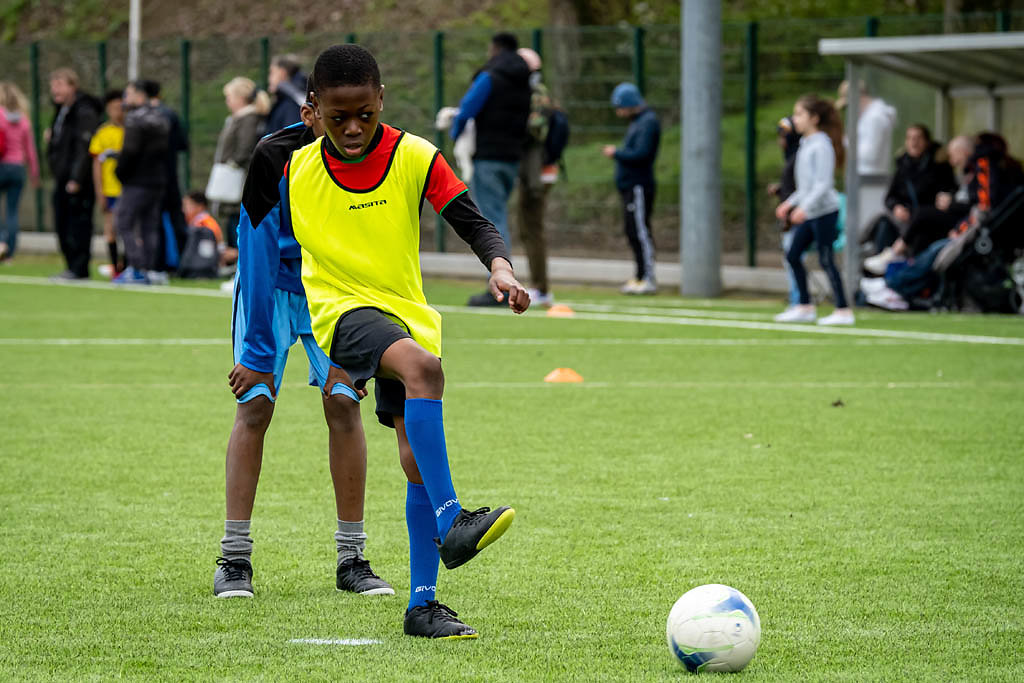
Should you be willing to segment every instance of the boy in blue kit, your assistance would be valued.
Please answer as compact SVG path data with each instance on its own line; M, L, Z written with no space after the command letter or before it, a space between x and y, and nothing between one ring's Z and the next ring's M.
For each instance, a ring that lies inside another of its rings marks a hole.
M407 477L406 518L410 547L410 599L403 624L406 635L448 639L476 638L478 634L435 598L439 558L449 570L463 565L504 533L516 514L508 506L463 510L452 483L443 428L440 314L426 303L419 264L419 217L422 203L427 200L490 269L489 291L496 301L506 301L514 313L524 313L530 302L526 291L513 276L506 245L492 223L485 220L439 151L430 142L379 121L384 91L377 62L365 48L352 44L331 46L318 57L311 79L316 116L324 125L325 137L292 153L286 173L285 217L302 249L302 281L307 295L314 337L335 364L345 369L357 390L374 377L378 419L397 431L401 464Z
M300 250L287 224L282 224L280 184L289 154L323 133L309 102L301 108L303 121L263 138L254 152L244 189L239 226L239 261L234 293L232 332L235 363L228 380L239 405L226 457L226 523L213 584L216 597L253 597L250 522L261 465L264 436L270 423L289 348L301 339L310 362L310 385L321 387L325 417L329 428L329 457L338 515L336 589L364 595L394 594L392 587L373 572L363 555L366 537L363 526L366 461L366 447L358 403L364 393L352 390L347 373L331 365L312 337L308 309L299 273Z

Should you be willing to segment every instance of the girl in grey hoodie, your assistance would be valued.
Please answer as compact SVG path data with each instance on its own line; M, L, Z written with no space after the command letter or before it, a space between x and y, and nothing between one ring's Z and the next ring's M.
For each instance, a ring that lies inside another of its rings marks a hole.
M817 244L819 261L831 284L837 308L831 315L817 320L820 325L853 325L854 316L847 303L842 281L834 260L833 243L837 236L839 198L834 186L835 170L843 164L842 123L832 103L807 94L796 102L792 118L796 131L802 135L795 163L796 191L780 204L775 215L781 220L788 218L794 232L793 239L786 257L797 283L800 303L774 317L777 322L816 322L816 313L810 299L806 272L800 257L812 242Z

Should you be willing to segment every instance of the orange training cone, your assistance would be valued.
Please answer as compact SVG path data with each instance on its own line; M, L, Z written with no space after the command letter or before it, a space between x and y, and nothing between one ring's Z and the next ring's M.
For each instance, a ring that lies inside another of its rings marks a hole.
M554 383L580 383L584 381L582 376L570 368L556 368L547 375L544 379L545 382Z
M570 317L574 316L574 312L572 308L564 304L554 304L546 312L546 317Z

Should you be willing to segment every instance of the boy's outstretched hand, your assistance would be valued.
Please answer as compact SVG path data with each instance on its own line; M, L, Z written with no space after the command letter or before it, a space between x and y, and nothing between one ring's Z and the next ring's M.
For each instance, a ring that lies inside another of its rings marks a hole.
M488 285L490 292L497 302L503 302L507 299L509 306L514 313L521 314L527 310L530 304L530 297L526 290L515 278L511 266L508 261L502 258L497 258L492 261L491 268L491 274Z

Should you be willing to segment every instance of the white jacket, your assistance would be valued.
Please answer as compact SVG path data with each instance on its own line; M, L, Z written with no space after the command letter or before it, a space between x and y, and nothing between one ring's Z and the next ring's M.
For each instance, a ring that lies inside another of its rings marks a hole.
M859 115L857 129L857 167L859 175L890 175L893 158L892 147L892 136L897 117L896 109L876 97Z

